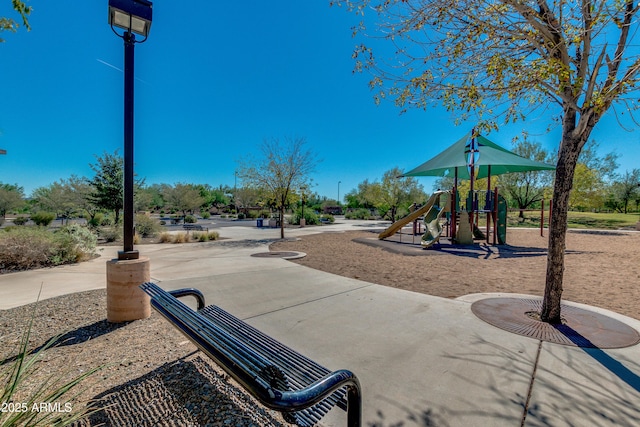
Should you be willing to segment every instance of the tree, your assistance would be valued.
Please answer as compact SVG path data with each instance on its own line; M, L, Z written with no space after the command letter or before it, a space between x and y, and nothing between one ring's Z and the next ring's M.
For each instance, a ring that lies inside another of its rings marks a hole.
M111 154L106 152L100 157L96 156L97 164L91 164L90 167L95 172L95 176L86 182L93 186L93 191L88 198L93 204L102 209L113 211L116 225L119 221L120 210L123 208L124 194L124 161L117 150Z
M19 0L12 0L12 7L21 17L23 25L29 32L30 26L28 21L28 17L32 10L31 6L27 6L23 1ZM16 32L19 25L16 21L11 18L0 17L0 33L4 31ZM0 38L0 43L5 41L1 38Z
M173 186L166 186L163 193L163 198L170 207L183 212L183 218L185 218L188 212L192 212L195 210L199 210L205 200L201 195L199 188L191 184L177 183Z
M0 183L0 216L3 220L6 216L6 212L19 208L24 202L24 192L23 188L17 185L5 184Z
M597 154L599 144L594 140L589 140L585 145L578 158L578 162L575 168L572 189L569 199L569 208L583 211L587 209L601 209L605 203L605 190L607 183L616 177L615 171L618 166L617 161L618 155L612 152L607 154L602 157Z
M57 217L67 220L79 209L77 199L74 194L74 190L68 182L61 180L51 184L47 187L40 187L34 190L32 196L41 209L55 213Z
M636 201L640 193L640 169L633 169L632 172L627 171L615 181L611 184L609 198L607 199L606 206L621 213L627 213L629 204L632 201Z
M542 200L547 189L552 185L553 179L553 175L552 171L529 171L527 172L511 173L502 175L497 178L498 187L502 188L509 194L510 198L517 206L519 210L519 217L524 219L524 209ZM547 151L543 149L541 143L529 141L527 134L524 134L523 139L514 138L514 143L513 152L523 157L536 161L547 163L552 163L551 156Z
M376 99L392 98L400 108L426 108L434 103L442 104L465 121L473 113L481 130L496 129L499 121L507 123L522 119L536 110L556 112L555 122L563 128L557 158L553 196L554 207L550 220L546 280L541 316L544 322L557 323L561 321L561 298L563 289L564 255L569 199L578 158L593 130L605 113L620 106L619 118L628 117L637 107L638 74L640 70L640 53L635 47L634 37L639 4L633 0L568 2L564 1L484 0L425 0L414 2L402 0L345 0L349 8L363 15L370 11L377 14L379 29L373 35L374 46L359 45L355 51L356 70L368 70L374 75L370 85L378 91ZM376 45L385 42L393 46L390 61L386 62L373 53ZM353 32L363 34L366 30L365 19Z
M310 188L310 176L317 162L315 154L310 150L306 149L306 140L302 138L286 138L284 143L276 139L264 140L261 146L262 158L258 160L251 160L245 161L240 165L238 175L246 186L264 190L268 198L270 198L279 213L280 222L281 238L284 238L284 212L291 200L292 192L304 186Z
M611 152L606 154L602 157L598 155L599 144L595 140L591 139L586 143L581 152L578 159L578 163L582 163L588 168L595 171L598 175L598 179L603 183L610 181L616 178L616 171L618 167L617 159L619 158L618 154Z
M597 208L601 207L604 201L603 192L604 188L604 184L600 178L599 172L595 169L589 168L585 163L578 163L575 169L573 181L573 186L569 200L569 208L575 210L584 211L590 208Z
M229 204L229 199L226 194L226 190L221 186L216 189L207 184L200 184L195 187L199 190L200 194L204 201L202 205L202 209L208 210L212 207L219 208L222 206L225 206Z
M358 188L352 190L345 195L345 199L347 202L347 208L359 208L374 209L376 204L376 192L377 194L379 184L375 183L370 183L367 178L364 181L358 184Z
M395 220L400 208L406 208L411 204L415 202L421 202L426 199L422 185L418 183L416 179L412 177L401 177L404 171L396 167L384 173L377 196L377 208L381 211L386 211L388 216L393 223Z
M71 188L72 192L72 197L78 210L83 211L88 215L90 220L95 218L96 214L99 212L99 208L91 201L91 195L94 190L93 186L89 183L87 178L83 177L78 177L73 175L68 179L68 184Z

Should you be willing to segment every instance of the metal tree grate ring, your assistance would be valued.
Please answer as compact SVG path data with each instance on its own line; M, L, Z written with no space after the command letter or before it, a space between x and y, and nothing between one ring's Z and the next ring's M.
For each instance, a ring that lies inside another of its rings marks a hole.
M480 319L503 330L543 341L565 345L587 348L618 348L627 347L640 343L640 334L635 329L620 321L596 312L564 304L561 304L562 324L554 325L543 322L537 319L542 307L542 299L530 298L502 297L485 299L474 302L471 306L472 312Z

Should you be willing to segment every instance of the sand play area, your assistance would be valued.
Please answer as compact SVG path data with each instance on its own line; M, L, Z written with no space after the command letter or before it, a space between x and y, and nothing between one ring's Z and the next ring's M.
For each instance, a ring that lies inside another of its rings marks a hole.
M425 250L419 247L420 236L415 237L415 246L411 235L402 235L402 242L378 241L376 232L366 231L315 234L303 237L299 240L278 242L271 245L271 251L303 251L308 255L294 262L313 268L374 283L447 298L454 298L471 293L490 292L521 293L542 296L544 292L548 238L540 236L539 230L509 228L506 246L495 246L477 243L473 246L451 246L446 238L440 248ZM640 320L640 232L569 230L567 240L563 299L605 308Z

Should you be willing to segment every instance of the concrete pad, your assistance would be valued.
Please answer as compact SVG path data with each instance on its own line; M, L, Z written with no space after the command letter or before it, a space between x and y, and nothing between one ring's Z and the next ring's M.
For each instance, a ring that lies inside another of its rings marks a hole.
M363 389L364 425L403 425L516 426L521 422L538 342L501 331L475 318L469 304L375 285L371 285L246 319L249 323L331 369L348 369L357 374ZM335 409L322 422L326 425L344 425L345 413ZM253 303L257 312L263 307L259 297Z
M371 285L368 283L306 268L282 259L269 259L268 267L260 269L249 268L228 272L232 268L241 268L242 264L237 261L218 274L214 274L186 279L179 279L160 282L160 286L168 290L190 287L198 288L204 294L207 305L216 304L240 319L246 319L296 306Z
M637 346L624 350L616 350L584 349L547 343L543 343L534 383L525 426L551 425L556 426L640 426L640 350Z

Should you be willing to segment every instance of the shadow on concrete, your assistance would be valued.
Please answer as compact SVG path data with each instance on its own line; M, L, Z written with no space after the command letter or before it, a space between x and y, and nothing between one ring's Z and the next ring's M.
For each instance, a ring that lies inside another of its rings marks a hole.
M522 358L522 354L486 341L477 336L475 343L463 346L474 351L443 355L453 360L478 365L478 372L485 368L498 369L513 380L530 385L509 395L506 388L497 387L493 384L483 384L471 378L460 377L472 387L484 387L486 394L483 399L507 408L516 405L522 409L522 419L513 425L532 426L581 425L614 426L640 426L640 395L638 390L640 366L637 361L620 356L614 357L599 349L570 347L540 342L542 353L533 366ZM492 417L504 418L506 412L489 411L484 413L479 406L480 402L465 402L471 411L477 411L476 416L487 416L487 425L491 424ZM464 415L465 411L445 410L450 423L457 425L456 418ZM591 358L586 359L579 355L587 353Z
M633 372L623 364L592 343L589 339L567 325L554 325L554 327L560 331L597 362L635 390L636 392L640 393L640 376Z
M287 426L272 416L270 411L255 404L248 395L229 382L228 377L221 375L198 356L188 360L182 359L167 363L148 373L104 392L94 397L91 409L96 411L89 418L90 425L119 426L194 426L225 425L240 426L271 425L277 427Z

